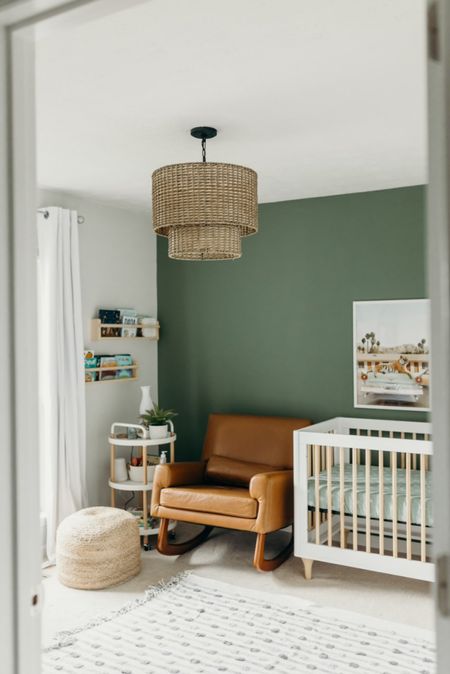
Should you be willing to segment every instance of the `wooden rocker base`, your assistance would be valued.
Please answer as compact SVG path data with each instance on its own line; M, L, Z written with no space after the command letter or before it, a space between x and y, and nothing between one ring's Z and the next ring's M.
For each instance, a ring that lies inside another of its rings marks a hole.
M259 533L257 537L253 562L254 567L259 571L264 572L275 570L277 568L290 556L293 550L294 542L293 533L287 546L280 551L274 558L268 560L264 558L265 543L267 534Z
M214 527L210 526L205 526L199 534L193 538L187 541L179 543L169 543L169 519L165 519L160 519L160 525L156 548L161 554L168 555L180 555L186 553L205 541Z

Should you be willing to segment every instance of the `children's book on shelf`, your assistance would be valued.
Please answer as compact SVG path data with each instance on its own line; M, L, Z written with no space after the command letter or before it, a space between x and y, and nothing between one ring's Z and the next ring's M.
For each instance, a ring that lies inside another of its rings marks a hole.
M85 382L92 382L97 380L98 376L98 372L94 371L89 371L93 368L98 368L98 360L92 351L87 351L89 352L85 352L84 364L85 370Z
M115 368L117 365L116 356L99 356L100 362L99 366L102 368L106 368L111 367ZM116 377L117 370L113 369L112 370L104 369L99 372L100 375L99 380L103 381L104 380L108 380L115 379Z
M157 339L158 335L158 328L157 330L158 322L155 317L144 315L139 316L139 321L142 326L140 333L141 336L149 338L153 338Z
M121 329L120 325L121 321L121 315L120 310L116 309L99 309L98 316L102 324L108 325L108 327L101 327L101 337L117 337L121 336ZM110 327L115 325L113 324L118 324L118 327Z
M133 365L132 355L128 354L116 354L115 359L116 357L117 366L124 367L122 366ZM129 378L133 377L133 369L118 369L117 372L117 378Z
M121 313L119 309L98 309L98 316L102 323L107 324L120 324L121 320Z
M137 331L138 317L136 313L123 313L121 318L122 322L122 337L137 337Z

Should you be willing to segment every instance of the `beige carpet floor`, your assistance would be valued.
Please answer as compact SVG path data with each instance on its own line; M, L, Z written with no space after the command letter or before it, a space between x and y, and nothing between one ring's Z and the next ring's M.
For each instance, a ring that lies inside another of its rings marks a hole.
M261 574L252 567L254 535L216 529L203 545L183 556L169 557L162 556L155 550L142 553L142 571L137 577L121 585L99 591L74 590L63 586L58 582L55 568L44 571L43 645L47 645L55 633L62 630L68 630L119 608L129 601L141 596L147 587L182 571L189 570L197 574L247 588L299 597L333 607L341 608L392 621L433 630L433 605L430 585L424 582L321 563L314 563L312 582L304 580L301 560L292 557L273 573ZM190 535L192 528L186 525L178 525L176 538L180 540ZM273 536L273 550L285 541L287 534L283 532Z

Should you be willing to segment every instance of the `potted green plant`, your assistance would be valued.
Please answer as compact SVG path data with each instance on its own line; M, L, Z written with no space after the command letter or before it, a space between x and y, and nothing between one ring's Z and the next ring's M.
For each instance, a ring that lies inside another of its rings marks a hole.
M164 410L155 404L153 408L140 416L141 423L147 428L149 429L150 439L162 439L167 437L169 422L178 414L173 410Z

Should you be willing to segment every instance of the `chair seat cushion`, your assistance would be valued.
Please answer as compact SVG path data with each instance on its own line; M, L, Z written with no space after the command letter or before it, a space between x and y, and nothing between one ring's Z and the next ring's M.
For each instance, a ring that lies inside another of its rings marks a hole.
M248 489L236 487L205 485L162 488L160 498L160 505L165 507L192 511L213 513L237 517L254 519L257 515L257 501L250 497Z

